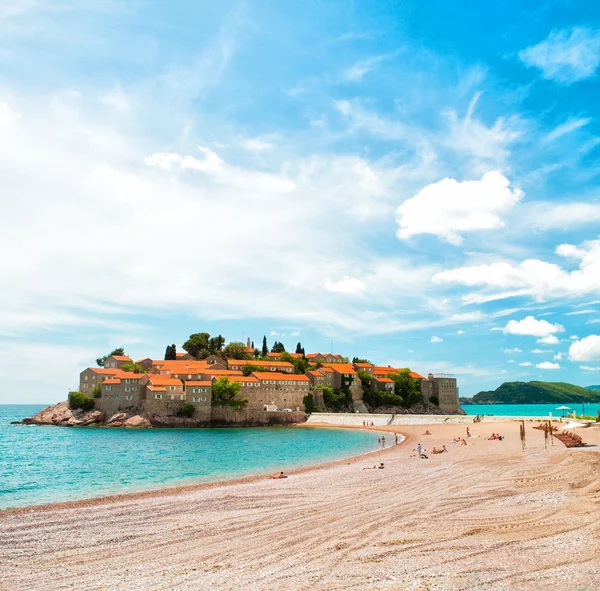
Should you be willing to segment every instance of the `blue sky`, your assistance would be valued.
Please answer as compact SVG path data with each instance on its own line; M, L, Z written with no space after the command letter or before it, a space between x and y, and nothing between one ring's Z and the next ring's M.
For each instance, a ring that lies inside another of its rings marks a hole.
M291 349L300 340L308 351L330 351L428 372L455 372L463 396L497 387L502 381L542 379L588 385L600 382L600 129L598 108L600 61L600 9L595 3L570 1L481 3L473 1L317 2L232 1L4 0L0 8L0 231L2 287L0 291L0 402L51 402L64 399L83 368L118 345L135 357L162 357L166 344L182 344L191 332L221 333L229 339L280 340Z

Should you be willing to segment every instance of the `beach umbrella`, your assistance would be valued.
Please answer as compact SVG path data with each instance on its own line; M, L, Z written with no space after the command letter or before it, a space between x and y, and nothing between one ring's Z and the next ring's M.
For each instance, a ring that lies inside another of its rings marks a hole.
M563 412L562 416L564 417L565 416L564 413L565 410L572 410L571 408L563 405L563 406L558 407L554 410L562 410Z

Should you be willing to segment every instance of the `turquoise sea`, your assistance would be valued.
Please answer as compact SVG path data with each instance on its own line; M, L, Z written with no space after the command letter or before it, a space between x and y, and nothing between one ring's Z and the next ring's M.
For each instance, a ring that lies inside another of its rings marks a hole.
M44 405L0 405L0 509L78 499L185 484L214 481L246 475L274 472L356 455L375 450L379 447L377 434L363 431L289 428L173 429L136 430L118 429L46 427L11 425L11 421L20 420L41 410Z
M561 417L564 411L556 410L558 406L565 406L569 407L579 415L585 413L586 415L597 416L600 409L600 404L587 404L573 403L559 403L557 404L523 404L515 405L507 404L473 405L461 405L467 415L484 415L507 416L526 416L547 417L551 412L553 417Z

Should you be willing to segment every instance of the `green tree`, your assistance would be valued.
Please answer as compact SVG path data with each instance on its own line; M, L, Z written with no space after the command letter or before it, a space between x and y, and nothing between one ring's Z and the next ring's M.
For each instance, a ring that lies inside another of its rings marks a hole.
M266 336L265 337L264 335L263 340L261 355L263 358L267 357L268 352L268 348Z
M308 369L308 364L307 360L303 357L293 358L292 362L294 366L294 373L301 375L305 374Z
M91 393L92 397L96 399L101 398L101 384L97 382L91 391Z
M178 416L183 417L190 418L194 415L195 409L194 405L186 401L181 406L177 413Z
M281 342L275 341L275 342L271 350L271 352L276 353L281 353L285 352L285 347Z
M303 349L301 345L301 342L298 342L296 348L295 353L298 354L302 354L303 356Z
M124 348L120 347L115 349L110 353L109 354L102 357L96 359L97 365L101 367L104 367L106 359L109 357L116 355L117 356L124 356L125 352Z
M263 366L257 365L253 365L249 363L245 363L247 364L244 364L241 371L244 376L247 376L254 372L263 372L267 371Z
M319 406L314 404L314 399L312 393L308 393L303 399L303 404L307 413L319 412L323 412L323 409Z
M372 375L366 371L362 369L358 369L357 372L358 376L361 381L363 386L368 387L370 386L372 379Z
M177 345L173 344L166 347L164 359L167 360L175 360L177 359L176 350L176 346Z
M183 345L183 349L192 356L197 359L203 359L207 357L211 354L209 344L210 334L205 332L201 333L193 333Z
M336 411L341 411L346 410L349 404L348 401L348 396L347 392L340 390L335 390L327 386L322 387L325 405L329 410Z
M248 402L248 399L235 399L241 389L241 382L232 382L226 377L221 377L212 384L212 403L216 406L230 406L236 408L241 408L247 406Z
M226 359L232 359L241 360L248 359L248 354L246 351L246 345L241 342L232 341L225 346L223 350L223 354Z
M138 363L136 362L129 362L131 363L126 363L122 365L120 369L123 371L127 372L138 373L143 373L143 374L147 373L147 370Z
M419 381L417 379L410 377L410 369L404 369L396 373L388 375L394 382L394 391L395 395L402 399L402 406L409 408L418 403L424 403L424 398L422 394Z
M86 411L92 410L94 407L94 400L85 394L81 392L71 392L69 395L69 408L72 410L80 409Z
M211 354L216 354L222 350L225 343L225 339L220 335L216 337L210 338L208 344L208 348Z

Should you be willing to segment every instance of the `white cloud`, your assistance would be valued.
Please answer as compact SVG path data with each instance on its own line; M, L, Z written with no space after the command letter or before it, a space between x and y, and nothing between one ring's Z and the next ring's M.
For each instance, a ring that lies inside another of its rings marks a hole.
M430 339L430 343L442 343L443 341L443 339L437 336L432 336Z
M579 367L581 370L586 371L595 372L600 371L600 366L591 366L583 365Z
M569 351L569 359L573 361L600 361L600 335L590 335L578 341L573 342L570 346Z
M554 335L548 335L537 340L537 342L541 344L554 345L559 343L559 339Z
M559 125L552 131L542 138L542 143L548 143L556 140L565 135L583 127L589 124L593 120L590 118L569 118L567 121Z
M551 352L549 350L545 350L537 348L532 350L531 349L531 353L536 354L543 354Z
M390 52L392 53L383 54L364 59L359 61L354 64L343 73L346 80L354 82L359 81L368 73L375 69L384 61L392 57L396 56L399 52Z
M556 354L555 354L553 358L556 361L562 360L564 355L562 354L564 353L560 352Z
M540 69L544 78L554 80L561 83L568 84L593 76L600 63L600 32L582 27L577 27L570 30L566 29L551 32L547 39L537 44L519 52L519 56L525 65Z
M519 321L514 320L510 320L502 330L506 334L523 335L541 337L547 338L555 333L564 331L564 327L558 324L552 324L545 320L538 320L532 316L528 316Z
M242 147L246 150L252 152L261 152L272 149L273 144L259 137L249 138L242 141Z
M10 124L19 120L21 116L19 113L10 108L10 106L5 102L0 102L0 125Z
M554 363L546 361L545 362L541 362L536 364L536 368L547 370L555 370L560 369L560 365L558 363Z
M515 362L512 358L511 360L508 360L507 363L511 363L511 364Z
M456 334L460 335L464 334L464 332L461 328L460 330L458 330Z
M532 363L530 362L523 362L518 364L520 365L518 366L524 367L528 367L532 366Z
M464 296L464 301L468 303L491 301L510 297L530 295L539 300L569 296L583 296L600 292L600 240L585 241L580 248L570 244L561 244L555 249L558 255L578 260L579 268L572 271L565 270L556 264L534 259L528 259L519 264L501 262L457 268L437 273L433 278L434 283L457 283L472 287L481 287L483 291Z
M571 340L575 340L573 341L579 340L579 337L576 335L572 335L568 338Z
M565 315L569 316L574 315L581 315L595 313L596 311L597 310L589 309L585 309L583 310L575 311L566 313Z
M461 233L499 228L505 226L500 215L506 212L518 202L523 194L519 189L511 189L509 180L497 171L487 172L479 181L466 181L460 182L454 179L447 178L427 186L413 197L403 202L397 209L398 237L404 239L420 234L433 234L453 245L460 245L463 239Z
M363 281L353 277L346 276L342 279L337 281L331 281L328 277L325 281L325 287L328 291L340 293L353 294L359 293L365 290L366 285Z
M516 348L507 349L503 349L502 351L507 354L520 353L524 352L520 349L515 347Z

